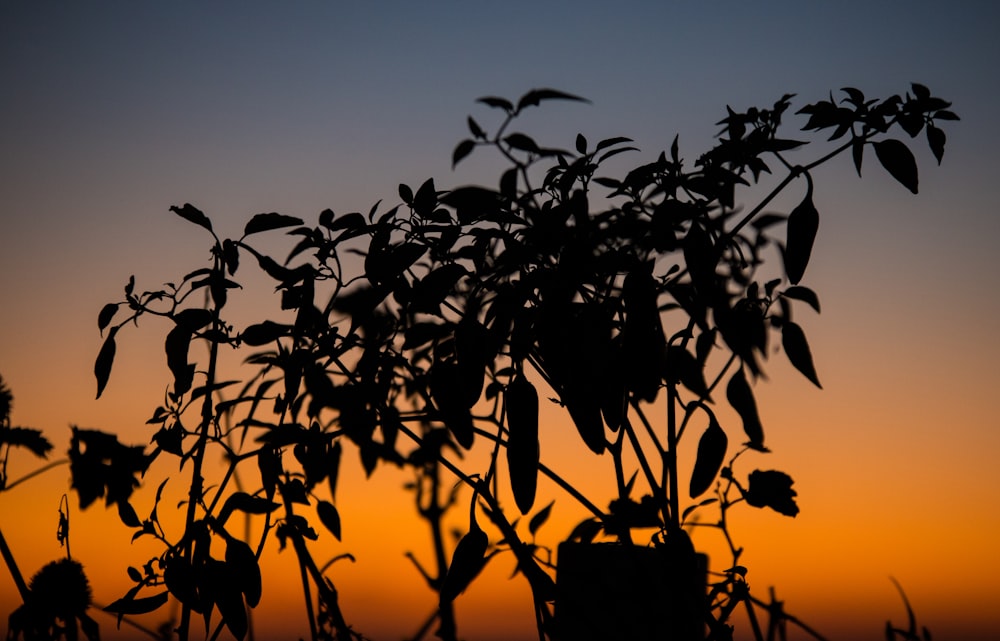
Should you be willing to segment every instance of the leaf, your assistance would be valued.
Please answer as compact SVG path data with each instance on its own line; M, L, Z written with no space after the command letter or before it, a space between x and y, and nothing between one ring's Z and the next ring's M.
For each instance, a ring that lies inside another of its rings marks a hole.
M518 150L538 154L541 150L533 138L521 133L513 133L502 139L512 148Z
M115 334L117 334L114 327L109 333L102 346L96 359L94 367L94 373L97 380L97 392L96 399L100 397L105 388L109 378L116 350Z
M248 236L252 234L287 227L296 226L300 226L304 224L303 220L296 217L281 214L274 212L254 215L247 223L244 230L244 236Z
M715 479L724 461L729 438L714 417L710 417L709 425L699 441L696 459L689 486L689 497L696 498L707 490Z
M818 314L820 311L820 303L817 295L812 289L802 286L793 286L786 289L783 293L785 297L803 301L810 305Z
M414 196L411 188L407 185L401 182L398 186L398 193L402 201L408 205L412 203Z
M452 160L452 170L456 167L458 163L470 154L474 149L476 144L474 140L466 139L458 143L453 151Z
M281 506L265 498L253 496L244 492L235 492L227 498L218 515L217 520L223 526L235 509L248 514L267 514Z
M476 100L476 102L482 103L494 108L499 108L509 113L513 112L513 104L509 101L503 98L491 96L483 97Z
M519 112L529 106L538 106L541 101L556 99L584 102L590 102L581 97L566 93L556 90L543 88L530 90L519 99L516 111Z
M120 519L125 526L129 527L142 527L142 523L139 518L134 508L126 500L122 500L117 503L117 507Z
M47 458L47 454L53 447L51 443L44 437L41 430L31 428L15 427L2 427L3 419L0 415L0 445L4 445L18 447L24 447L40 458Z
M551 514L551 511L555 501L554 500L539 511L530 519L528 527L530 533L534 536L538 530L548 519Z
M258 559L248 544L240 539L228 538L226 544L225 561L231 571L231 575L236 579L235 584L245 596L247 605L254 608L259 604L262 593L262 579Z
M773 470L769 471L756 470L749 475L748 490L743 494L748 505L759 508L768 507L784 515L793 517L797 515L799 509L793 498L798 494L791 488L794 482L792 478L783 472Z
M476 121L470 116L467 119L467 124L471 134L475 139L480 140L486 140L486 134Z
M587 154L587 141L582 133L578 133L575 140L575 147L578 153L583 154Z
M142 574L135 568L130 565L127 569L127 573L130 579L137 583L142 581Z
M255 324L248 327L239 335L243 343L252 346L261 346L272 342L288 334L291 327L268 320L266 320L261 323Z
M944 131L930 123L927 127L926 134L929 146L939 165L942 161L946 139Z
M743 423L743 428L749 439L749 446L760 451L767 451L763 444L764 436L758 410L752 391L745 377L742 367L733 375L727 387L727 399L740 416Z
M99 313L98 322L98 329L103 332L103 331L110 323L119 308L119 304L115 303L109 303L104 306Z
M894 178L914 194L918 194L918 172L916 162L912 153L903 142L893 139L889 139L873 143L877 159L890 174Z
M122 598L117 600L102 609L108 612L125 615L135 615L148 613L154 611L163 605L168 601L168 592L165 591L154 596L142 598Z
M170 210L185 219L206 229L214 234L210 220L202 211L186 202L182 207L171 206Z
M782 324L782 344L785 352L793 366L818 387L822 388L816 373L811 353L804 333L800 326L790 321Z
M507 388L505 395L509 436L507 451L507 459L511 485L516 504L522 514L527 514L531 509L536 495L540 450L538 435L539 401L537 392L533 384L521 374L513 378Z
M317 512L321 522L333 535L339 542L341 539L341 521L339 513L334 505L327 501L320 500L317 504Z
M804 200L789 214L787 225L787 238L785 250L783 255L785 271L791 283L796 284L801 280L808 264L818 228L819 220L819 215L812 201L811 183Z

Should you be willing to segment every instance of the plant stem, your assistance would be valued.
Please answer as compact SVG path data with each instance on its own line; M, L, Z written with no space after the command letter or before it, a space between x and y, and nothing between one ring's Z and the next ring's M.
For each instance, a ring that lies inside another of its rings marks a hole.
M0 530L0 552L11 574L23 602L27 601L30 595L28 587L23 578L3 535Z
M678 443L676 410L677 392L675 383L667 383L667 448L664 454L664 466L668 475L669 526L667 531L676 531L680 529L680 515L677 472L677 447Z

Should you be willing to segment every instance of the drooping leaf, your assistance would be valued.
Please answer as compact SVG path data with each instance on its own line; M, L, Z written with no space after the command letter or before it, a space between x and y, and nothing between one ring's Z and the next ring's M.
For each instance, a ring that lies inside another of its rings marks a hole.
M228 567L230 575L235 579L235 584L245 596L246 602L250 607L255 607L259 604L262 593L262 578L258 560L249 545L244 541L234 538L229 538L226 543L225 562Z
M194 372L194 365L188 363L187 359L190 342L192 337L190 331L182 325L176 325L167 335L165 342L165 350L167 358L167 365L174 377L174 393L178 395L184 394L191 388Z
M792 489L793 479L783 472L771 470L767 471L756 470L750 474L748 488L744 495L747 504L757 508L769 507L784 515L793 517L797 515L799 509L793 498L798 494Z
M183 218L212 232L212 226L210 220L202 211L186 202L182 207L171 206L170 210Z
M338 541L341 540L341 521L339 513L335 506L331 502L321 500L317 502L317 513L324 526L331 532Z
M710 417L709 425L699 441L696 459L689 486L689 496L694 499L710 488L724 461L729 438L714 417Z
M927 127L926 134L929 146L939 165L942 161L946 139L944 131L930 123Z
M116 350L116 344L115 340L116 328L112 328L104 342L95 362L94 368L94 372L97 382L97 392L96 399L100 397L106 386L110 375Z
M918 172L916 162L912 153L904 143L895 139L887 139L873 143L877 159L890 174L894 178L914 194L918 194Z
M783 348L792 365L818 387L822 388L817 376L808 342L803 331L800 326L792 322L785 322L782 326L782 342Z
M452 156L452 170L456 167L458 163L470 154L474 149L476 144L474 140L470 139L466 139L459 142L454 149Z
M302 219L296 217L280 214L275 212L256 214L246 223L244 231L244 236L248 236L256 233L294 226L300 226L304 224Z
M791 283L796 284L801 280L808 264L818 228L819 220L819 215L812 201L811 183L805 197L801 203L793 209L789 216L787 224L787 240L784 255L784 261L785 271Z
M217 521L221 524L225 524L232 512L236 510L249 514L266 514L277 509L280 505L265 498L253 496L245 492L235 492L226 499L217 517Z
M119 308L119 303L107 303L100 311L98 319L98 327L102 332L110 323Z
M533 384L521 374L512 379L506 390L506 406L509 437L507 449L508 470L515 501L521 513L526 514L530 511L535 499L540 455L538 432L539 402L537 392Z
M743 428L749 439L749 446L760 451L767 451L763 444L764 435L755 399L741 367L735 372L727 386L727 399L740 416L743 423Z

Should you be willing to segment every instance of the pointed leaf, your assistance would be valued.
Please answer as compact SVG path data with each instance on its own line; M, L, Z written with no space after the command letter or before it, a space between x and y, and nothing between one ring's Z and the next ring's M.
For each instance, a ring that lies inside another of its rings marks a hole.
M515 501L521 514L528 514L535 500L540 453L538 434L539 402L536 388L522 375L517 375L508 386L506 393L506 405L509 436L507 451L508 468Z
M547 521L551 514L551 511L555 501L553 500L538 512L530 519L528 527L529 527L529 532L534 536L540 528Z
M808 264L818 228L819 220L819 215L812 201L811 185L804 199L790 214L787 223L787 241L784 254L784 261L785 271L791 283L796 284L801 280Z
M530 137L521 133L512 133L504 138L504 140L510 147L514 149L531 153L540 153L540 149L536 142Z
M467 124L470 131L474 138L480 140L486 140L486 134L477 122L470 116L467 119Z
M873 143L877 158L884 168L898 181L914 194L918 194L918 172L916 162L912 153L903 142L893 139L888 139Z
M335 506L331 502L319 500L317 504L317 512L320 519L323 524L334 536L339 542L341 539L341 521L339 513Z
M109 303L104 306L99 313L98 324L99 330L103 331L110 323L119 308L119 304L115 303Z
M503 98L491 96L478 98L476 102L482 103L494 108L499 108L509 113L513 112L513 104L509 101Z
M117 600L103 608L105 611L118 614L129 615L145 614L153 611L165 604L168 600L168 592L165 591L154 596L142 598L123 598Z
M212 226L210 220L202 211L188 203L181 207L171 206L170 210L183 218L212 232Z
M793 366L818 387L822 388L816 373L810 349L803 331L800 326L792 322L785 322L782 326L782 344L785 352Z
M788 288L783 292L783 296L805 302L818 313L820 312L820 304L817 294L810 288L802 286L793 286Z
M94 369L94 373L97 380L97 393L96 398L100 398L102 393L105 388L109 378L116 350L115 334L117 334L114 327L109 333L102 346L96 359Z
M454 169L458 163L470 154L473 150L476 144L474 140L466 139L458 143L453 151L452 160L452 168Z
M930 123L926 132L928 143L938 163L941 163L943 156L946 139L944 131Z
M304 224L302 219L296 217L280 214L275 212L258 214L252 217L247 223L244 230L244 236L265 231L294 226L300 226Z
M709 425L699 441L696 459L689 486L689 496L694 499L710 488L718 473L724 461L729 438L714 417L710 417Z
M538 106L542 100L547 100L558 99L585 102L590 102L581 97L551 89L533 89L524 95L519 99L516 111L519 112L529 106Z
M764 436L760 419L754 396L741 367L732 377L727 387L727 399L740 416L743 423L743 428L749 439L749 446L760 451L767 451L763 444Z

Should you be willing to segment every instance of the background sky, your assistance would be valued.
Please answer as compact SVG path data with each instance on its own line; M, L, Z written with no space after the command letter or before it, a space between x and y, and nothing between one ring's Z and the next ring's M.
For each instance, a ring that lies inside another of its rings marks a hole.
M651 161L679 133L682 155L692 160L709 146L726 107L769 106L784 93L798 93L795 108L851 85L876 98L906 91L915 80L951 102L963 121L950 124L944 163L938 168L922 140L915 141L922 192L915 197L889 177L869 154L861 181L846 157L818 171L815 197L822 225L805 283L820 293L822 315L802 315L824 390L816 390L778 357L769 362L770 381L756 389L772 454L751 464L794 476L802 513L794 519L747 509L731 516L757 594L774 585L789 611L835 639L880 639L886 618L904 624L905 611L888 577L901 581L920 620L940 639L997 638L1000 557L994 538L1000 529L1000 428L996 414L1000 258L996 161L1000 9L993 2L764 2L446 2L34 3L3 0L0 17L0 373L15 393L14 424L43 428L61 452L68 446L68 424L117 431L127 443L147 443L150 429L143 425L170 382L162 353L163 327L151 323L121 334L112 381L101 400L94 400L93 361L101 345L95 318L103 303L117 301L130 274L150 290L201 265L211 244L201 231L167 211L189 201L208 213L220 234L237 235L250 215L273 210L315 221L320 210L365 211L379 198L394 204L398 182L416 185L433 175L439 187L496 179L489 162L474 157L452 172L450 155L470 113L488 128L496 114L473 100L486 94L515 98L533 87L551 87L588 97L593 104L548 103L518 126L551 146L571 147L573 136L629 136L643 150L628 162ZM381 474L365 485L354 464L337 499L345 522L345 541L328 550L355 554L333 571L350 622L379 641L413 634L432 604L403 551L431 557L400 475ZM62 467L0 496L0 525L26 575L63 554L54 537L59 498L69 485ZM129 545L130 532L98 507L74 515L73 552L89 569L97 601L108 604L128 587L123 566L142 564L156 550ZM514 564L503 557L459 603L460 630L470 639L509 638L532 630L531 604L522 583L505 581ZM608 464L580 457L554 414L543 435L543 449L566 475L585 484ZM296 626L301 608L292 578L266 584L261 620ZM581 516L562 500L544 530L553 546ZM0 616L17 604L13 582L0 570ZM708 533L694 542L710 552L720 548ZM32 468L21 454L12 473ZM136 499L140 513L152 506L147 496Z

